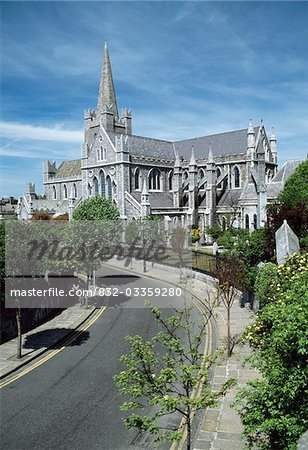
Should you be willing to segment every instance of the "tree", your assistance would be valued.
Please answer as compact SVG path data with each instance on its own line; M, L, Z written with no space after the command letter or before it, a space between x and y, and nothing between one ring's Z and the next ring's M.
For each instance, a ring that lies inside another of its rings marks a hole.
M115 204L103 196L95 196L85 200L74 209L73 216L74 221L105 221L100 224L93 224L88 231L82 223L78 225L73 223L70 230L71 241L78 238L80 244L91 246L95 245L95 241L100 242L105 241L106 248L116 244L119 237L117 226L115 226L114 221L117 221L120 217L119 210ZM81 259L77 259L74 261L75 267L86 271L87 281L87 290L89 289L90 277L92 272L92 277L95 282L95 271L99 264L101 259L96 256ZM86 296L86 307L88 304L88 299Z
M237 398L235 405L239 412L244 426L244 434L251 449L256 445L259 449L292 450L297 449L297 441L308 425L308 399L307 394L308 374L307 367L308 345L307 320L308 302L308 253L301 255L295 255L287 260L285 264L278 267L276 289L271 291L270 297L263 308L258 311L256 322L247 328L246 338L253 350L250 360L251 364L259 370L262 376L260 380L250 382L246 388L241 391Z
M237 258L231 256L223 258L217 258L217 269L218 287L217 294L218 300L221 300L227 312L227 320L226 324L227 328L227 357L231 356L233 348L235 344L235 337L231 337L231 310L238 293L238 289L242 288L244 284L245 268L244 264Z
M308 158L298 166L293 174L289 178L286 182L283 190L279 196L278 199L282 204L290 206L295 206L299 203L308 201Z
M269 254L272 258L275 253L275 233L286 219L292 230L297 234L302 249L308 249L308 159L298 166L294 173L289 178L286 182L284 187L277 200L274 204L268 206L267 211L267 223L265 229L266 246Z
M121 360L127 368L114 377L120 392L130 398L120 408L125 411L142 411L138 413L132 412L124 421L128 429L136 428L143 432L147 431L156 436L155 442L166 440L173 441L181 439L183 430L186 429L187 435L187 449L191 448L191 433L192 419L196 411L216 405L218 399L222 397L230 386L234 385L235 381L231 379L224 383L218 390L212 391L208 381L209 370L213 363L217 362L218 354L206 357L200 349L204 342L207 323L211 315L203 316L204 322L198 325L191 319L190 309L186 307L182 309L176 309L173 315L166 317L156 308L152 307L151 311L161 330L148 341L144 340L141 336L129 336L125 339L131 344L130 353L122 356ZM172 426L162 422L166 415L172 415L176 413L184 418L182 427ZM150 408L155 411L144 416L140 413L146 408ZM201 385L201 391L196 389Z
M75 208L73 215L73 220L117 220L120 216L118 209L114 203L104 197L100 196L93 196L95 197L88 198Z

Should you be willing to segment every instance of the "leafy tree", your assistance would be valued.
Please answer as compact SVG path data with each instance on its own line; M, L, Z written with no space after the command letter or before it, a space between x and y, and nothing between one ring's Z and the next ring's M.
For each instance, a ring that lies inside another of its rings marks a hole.
M73 215L73 220L117 220L120 216L118 209L115 204L110 201L102 196L95 196L87 199L75 208Z
M125 339L131 344L131 351L120 359L127 368L114 377L121 394L129 396L130 400L122 404L121 409L132 413L124 421L128 429L136 428L143 432L147 431L156 436L155 442L160 442L164 440L173 441L181 439L185 427L187 434L187 449L191 449L191 433L192 419L196 411L216 405L218 399L222 397L230 386L234 385L235 381L231 379L224 383L219 389L212 391L208 381L208 375L210 367L217 359L219 355L205 356L201 350L204 343L206 326L210 316L204 316L204 322L198 326L191 320L190 311L187 307L176 310L174 315L163 317L161 311L152 306L151 311L161 330L150 339L146 341L140 336L129 336ZM175 414L180 414L184 420L182 427L173 427L165 423L165 416ZM155 411L143 416L142 411L149 408ZM196 390L201 385L202 389ZM130 412L137 410L139 413Z
M272 258L275 253L275 233L286 219L289 225L299 238L300 244L302 249L308 249L308 160L307 160L300 164L293 174L289 178L286 182L283 190L274 204L268 206L267 211L267 223L265 229L266 246L269 254Z
M244 427L244 434L251 449L256 445L259 449L295 450L300 436L308 427L308 398L307 394L308 374L307 365L308 343L307 321L308 301L308 254L295 255L287 260L284 265L278 266L276 288L271 295L263 309L259 310L256 321L246 330L246 337L254 351L250 361L261 373L262 379L250 382L248 386L239 393L235 406L239 411Z
M286 182L283 190L279 196L278 201L285 205L291 206L295 206L299 203L308 201L308 158L298 166L293 174L289 178Z

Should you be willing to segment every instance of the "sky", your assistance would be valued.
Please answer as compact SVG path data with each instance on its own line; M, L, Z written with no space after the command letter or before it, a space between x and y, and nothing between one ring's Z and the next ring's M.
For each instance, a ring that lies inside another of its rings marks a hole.
M170 140L176 140L247 128L250 117L256 127L263 120L268 133L273 125L277 136L279 165L290 159L306 158L308 148L307 136L308 124L308 3L292 1L238 1L205 1L83 2L83 1L1 2L1 81L0 144L1 172L0 197L23 195L27 181L35 182L37 193L42 193L42 162L47 159L60 161L80 158L83 135L83 110L96 107L104 43L108 42L118 106L132 108L134 134Z

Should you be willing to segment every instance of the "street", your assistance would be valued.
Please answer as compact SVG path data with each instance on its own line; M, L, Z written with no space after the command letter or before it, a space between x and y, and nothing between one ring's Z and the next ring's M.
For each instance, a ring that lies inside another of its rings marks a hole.
M147 339L158 330L148 307L143 307L145 298L149 300L151 304L169 306L182 304L177 297L138 298L121 295L108 298L107 308L97 321L90 327L87 338L74 342L63 351L39 367L1 390L1 449L6 450L50 449L81 450L142 448L131 444L136 443L137 431L127 431L123 424L123 414L118 407L125 399L119 395L112 377L122 369L119 357L130 349L124 338L129 334L138 334ZM171 287L167 283L134 276L111 269L105 269L98 273L98 285L120 288L122 292L125 287L136 288L154 288ZM198 314L194 308L194 316Z

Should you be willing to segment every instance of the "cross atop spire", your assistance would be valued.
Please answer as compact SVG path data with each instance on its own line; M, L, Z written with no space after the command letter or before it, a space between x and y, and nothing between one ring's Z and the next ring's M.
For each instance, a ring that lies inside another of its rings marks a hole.
M111 108L115 118L119 117L117 106L115 93L112 75L111 66L108 49L107 42L106 40L105 43L103 61L100 83L99 89L99 93L97 107L97 112L100 113L107 107Z

